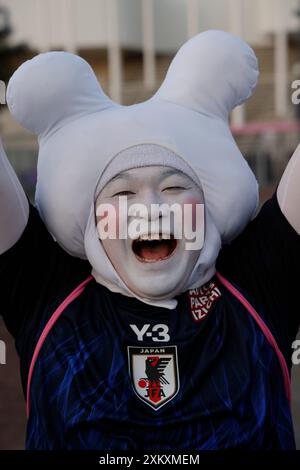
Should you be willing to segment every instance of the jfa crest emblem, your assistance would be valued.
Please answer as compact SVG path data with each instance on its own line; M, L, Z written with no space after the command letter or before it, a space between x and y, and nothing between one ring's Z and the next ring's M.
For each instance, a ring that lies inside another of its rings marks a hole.
M143 347L128 346L129 371L132 381L134 391L141 400L156 411L176 396L179 390L179 376L178 369L177 350L176 346L171 346L156 348L151 347L147 348Z

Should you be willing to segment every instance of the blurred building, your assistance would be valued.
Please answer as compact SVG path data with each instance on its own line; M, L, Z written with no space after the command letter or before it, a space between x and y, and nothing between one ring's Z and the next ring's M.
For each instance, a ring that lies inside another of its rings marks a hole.
M10 44L27 43L28 50L13 57L9 68L14 70L25 60L37 53L52 50L65 50L79 54L91 64L104 90L115 100L124 104L131 104L148 98L159 86L176 51L189 37L208 29L221 29L235 33L250 43L257 53L261 74L255 96L246 104L237 108L232 114L231 120L239 146L258 175L260 182L265 185L277 178L298 141L298 126L273 127L273 124L263 127L245 127L246 123L285 120L291 120L300 115L299 108L291 103L291 82L297 78L297 69L300 77L300 0L0 0L0 5L9 11L12 30ZM31 136L12 123L9 116L1 115L2 133L9 155L24 176L27 166L26 154L31 164L34 142ZM25 155L19 163L19 141ZM25 187L32 184L30 173L24 180ZM261 147L264 153L268 158L261 157ZM223 79L216 76L216 82Z
M159 85L170 59L187 38L204 30L214 28L233 32L242 37L255 48L260 62L261 74L260 86L256 97L247 108L245 119L287 117L291 112L288 96L291 67L300 58L299 47L300 23L299 12L300 6L297 0L85 0L1 0L0 5L6 6L10 12L13 33L11 37L11 43L26 42L34 53L56 49L62 49L78 53L91 61L103 85L115 100L126 103L142 99ZM244 122L243 112L238 112L235 118L236 123ZM265 106L257 106L263 95Z

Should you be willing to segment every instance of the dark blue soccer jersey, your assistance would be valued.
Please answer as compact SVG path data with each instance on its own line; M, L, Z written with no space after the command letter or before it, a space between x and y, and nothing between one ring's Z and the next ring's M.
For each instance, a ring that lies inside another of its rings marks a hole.
M27 449L182 450L187 449L291 449L295 448L291 416L278 359L259 327L242 304L214 276L206 285L178 296L178 307L173 310L149 306L136 299L113 293L93 280L88 284L82 294L68 306L50 332L42 348L33 373L30 396L31 408L27 431ZM297 292L296 283L299 278L300 238L283 217L275 195L264 206L258 215L235 241L221 250L217 265L219 271L229 279L257 310L272 332L290 368L291 344L297 332L300 315L296 308ZM45 229L36 211L32 209L28 225L20 241L0 258L2 314L9 329L15 337L17 349L20 356L22 381L25 390L30 362L36 343L47 321L64 298L89 275L90 267L87 262L69 256L55 243Z

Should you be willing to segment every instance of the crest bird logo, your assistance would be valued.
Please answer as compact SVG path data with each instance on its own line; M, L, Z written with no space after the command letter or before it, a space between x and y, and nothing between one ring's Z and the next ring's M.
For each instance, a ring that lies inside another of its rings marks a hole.
M132 381L133 389L137 396L145 403L155 410L157 410L174 398L180 388L178 367L177 350L177 346L166 346L158 348L141 347L133 346L128 346L129 370Z
M145 372L148 379L151 383L154 382L158 382L162 384L169 384L169 383L164 376L164 371L166 367L170 361L170 358L148 357L145 362Z

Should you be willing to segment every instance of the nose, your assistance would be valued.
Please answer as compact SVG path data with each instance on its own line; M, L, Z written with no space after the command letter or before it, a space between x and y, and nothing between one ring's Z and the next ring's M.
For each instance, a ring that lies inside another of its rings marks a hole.
M139 210L136 213L138 217L149 222L158 220L162 218L162 214L159 207L162 202L159 193L154 190L149 190L144 192L143 196L139 202L140 204ZM134 216L135 214L129 214Z

